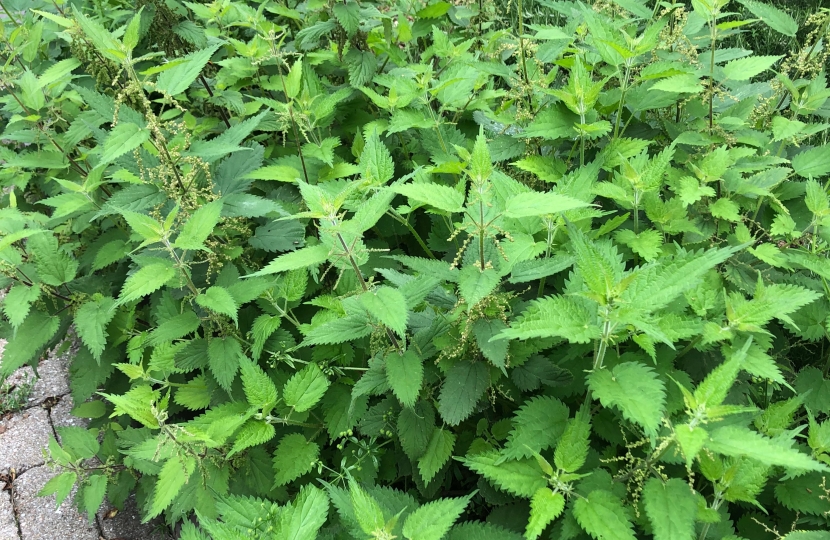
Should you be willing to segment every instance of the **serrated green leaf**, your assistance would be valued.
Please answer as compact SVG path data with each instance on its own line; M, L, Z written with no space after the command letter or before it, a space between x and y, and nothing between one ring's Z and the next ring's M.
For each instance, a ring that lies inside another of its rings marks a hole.
M482 271L474 266L466 266L461 270L458 282L459 291L471 309L474 306L480 301L491 293L499 284L501 279L498 273L492 268L487 268Z
M211 338L208 347L208 358L210 370L216 380L223 389L229 391L239 369L240 360L243 356L241 345L238 340L233 337Z
M830 173L830 146L821 146L804 150L795 155L792 159L792 163L793 171L798 175L804 178L817 178L822 177Z
M322 244L313 246L309 246L280 256L274 259L265 268L244 277L251 277L263 275L268 275L318 265L326 261L329 255L329 248Z
M226 288L218 286L211 286L201 294L197 296L195 300L197 304L212 311L229 317L233 320L235 324L238 324L237 317L238 307L232 295Z
M459 460L470 469L482 475L503 490L523 498L531 498L540 489L545 487L547 483L535 460L531 459L525 459L517 461L503 461L501 456L496 451L489 451L463 458Z
M528 457L554 446L566 428L570 412L567 406L557 399L550 396L538 396L527 400L517 412L513 419L513 428L510 433L503 453L506 458L513 459Z
M11 324L12 328L17 329L24 322L30 311L32 303L40 297L41 289L38 284L27 286L21 283L15 283L7 293L2 303L3 312Z
M653 477L647 482L643 491L643 497L646 513L652 525L655 540L690 540L695 538L695 528L694 524L697 511L697 502L694 494L687 483L677 478L668 479L665 483Z
M605 407L615 406L620 410L625 418L641 425L648 436L654 436L661 425L665 404L665 387L652 368L638 362L627 362L616 366L612 370L602 369L593 371L588 377L588 385L592 393Z
M405 334L408 315L405 298L398 290L387 286L381 286L374 290L365 292L360 297L361 304L376 318L384 325L388 327L401 336Z
M218 200L202 206L195 211L185 223L174 244L176 248L192 250L205 249L204 244L205 240L211 235L221 216L222 202Z
M385 364L387 380L394 394L405 407L412 407L418 398L423 380L423 363L421 359L411 348L402 354L391 352L385 356Z
M189 455L183 453L181 454L175 454L169 459L165 463L162 467L156 482L151 504L148 511L148 519L158 515L171 504L189 479L195 468L196 462L195 458Z
M745 7L754 15L760 19L768 26L774 30L784 35L791 37L795 37L799 27L797 22L787 13L771 5L751 0L738 0Z
M135 149L145 142L150 139L150 130L129 122L121 122L113 128L104 142L100 158L101 163L110 163L122 155Z
M791 447L792 441L785 438L770 439L744 427L736 426L724 426L710 431L710 437L705 446L712 451L728 456L747 457L767 465L784 467L796 470L811 471L830 471L830 467Z
M425 483L429 483L441 469L449 459L455 444L456 438L454 434L437 426L432 433L424 453L418 460L418 467L422 478Z
M270 377L256 364L246 357L242 357L240 361L241 373L241 377L246 398L250 406L262 409L266 415L276 403L278 398L278 394L277 389Z
M75 328L81 340L91 352L96 360L100 360L101 356L105 349L108 335L106 328L115 315L115 300L109 297L101 297L84 303L77 311L74 318Z
M171 263L153 263L142 268L127 278L121 290L116 306L122 305L139 299L156 291L170 280L176 276L177 272Z
M31 312L17 330L13 338L6 343L0 361L0 375L7 376L34 358L40 351L55 335L60 327L60 319L55 316L51 316L36 310Z
M88 476L82 490L83 500L83 506L89 520L92 521L95 517L104 499L107 487L108 479L105 474L93 474Z
M292 377L287 381L283 390L284 400L287 406L291 407L298 412L303 412L312 408L324 395L330 384L327 378L317 365L312 363L308 365Z
M504 213L505 217L516 218L521 218L535 216L551 215L566 211L589 206L588 203L563 195L552 193L527 192L515 195L507 200Z
M211 393L206 383L204 375L198 375L191 379L183 386L178 387L174 395L174 402L190 410L196 410L205 409L209 407L211 403Z
M535 338L562 337L573 343L587 343L600 337L601 331L596 321L596 314L591 312L585 304L571 297L551 296L540 300L536 300L506 329L493 339L516 339L525 340Z
M441 540L464 511L470 500L470 496L460 498L440 499L421 506L409 515L404 523L402 531L404 537L410 540Z
M575 418L569 420L556 447L554 458L554 462L557 467L567 472L573 473L579 470L584 464L587 458L591 425L587 419L581 414L577 414Z
M212 56L221 45L221 43L216 43L207 48L193 52L181 58L181 62L172 68L165 71L160 74L156 83L156 87L159 92L164 92L173 96L177 95L185 91L196 79Z
M534 540L540 536L549 523L558 517L564 509L565 503L565 499L561 493L555 493L545 486L536 491L531 500L530 518L526 527L525 536L526 540Z
M471 415L476 405L490 384L489 370L485 364L480 362L473 362L465 360L457 363L449 370L440 391L438 410L445 422L452 426L456 426Z
M736 81L744 81L756 76L770 68L779 60L784 56L752 56L750 57L733 60L725 65L723 69L724 76L728 79Z
M297 432L283 437L274 454L274 483L278 486L283 486L308 472L313 468L321 448L315 443L311 442Z
M464 203L464 194L452 188L438 184L426 183L395 184L388 189L394 192L404 196L417 203L427 205L447 213L462 212Z
M594 490L585 497L577 498L574 504L573 513L580 526L596 540L636 540L631 522L624 508L618 499L610 492L603 490Z
M263 444L269 441L275 436L276 432L273 425L263 420L249 419L236 434L235 442L231 450L228 454L229 458L238 453L251 447Z

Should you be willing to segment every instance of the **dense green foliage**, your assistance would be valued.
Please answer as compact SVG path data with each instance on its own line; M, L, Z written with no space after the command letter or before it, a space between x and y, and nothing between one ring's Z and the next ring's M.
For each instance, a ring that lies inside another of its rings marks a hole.
M106 496L117 508L135 491L144 516L179 523L182 539L614 539L750 539L825 540L830 538L830 342L830 200L828 196L830 91L824 73L828 13L809 15L803 29L785 12L754 0L680 3L534 1L529 17L519 4L372 1L174 0L29 2L25 14L3 0L0 263L6 294L0 333L6 340L0 380L61 340L72 325L81 345L71 364L74 415L90 419L90 428L62 428L48 451L59 473L43 490L63 501L77 484L76 503L92 516ZM792 49L758 54L744 48L747 32L762 32Z

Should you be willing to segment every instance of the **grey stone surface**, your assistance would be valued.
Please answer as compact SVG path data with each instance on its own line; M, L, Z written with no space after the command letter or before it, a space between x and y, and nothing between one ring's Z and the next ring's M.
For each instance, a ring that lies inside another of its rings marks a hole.
M141 518L133 495L126 501L124 510L117 512L113 516L109 507L102 508L98 515L103 536L108 540L170 540L172 537L162 523L157 519L145 524L141 524Z
M0 491L0 540L19 540L17 524L15 519L9 491Z
M46 497L37 497L38 493L55 472L44 466L29 470L17 477L14 483L14 503L17 510L22 540L54 540L61 539L84 540L99 540L99 535L95 523L91 523L74 508L71 495L56 510L56 501L54 495Z
M69 387L67 367L68 367L68 355L73 353L71 350L61 356L55 356L51 350L47 357L40 361L37 367L37 372L38 378L35 383L32 393L29 399L30 405L38 404L50 397L61 396L69 393L70 389Z
M50 410L50 415L52 424L55 428L71 426L78 427L87 427L89 423L87 419L78 418L70 414L74 406L71 396L65 394Z
M5 419L0 420L0 472L5 473L12 469L19 471L42 465L44 461L42 451L48 444L49 438L53 433L47 411L39 407L34 407L13 414Z

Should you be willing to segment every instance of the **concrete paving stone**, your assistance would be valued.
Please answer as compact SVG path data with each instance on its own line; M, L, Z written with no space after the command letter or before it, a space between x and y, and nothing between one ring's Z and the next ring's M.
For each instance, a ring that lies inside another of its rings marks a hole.
M81 515L74 506L72 500L74 494L69 496L57 510L55 496L41 497L36 495L56 472L42 465L19 475L14 482L14 503L18 511L18 518L23 540L100 540L96 525L89 522L85 515Z
M127 499L124 509L112 515L111 507L106 503L99 512L98 517L103 536L108 540L169 540L173 538L169 531L158 518L142 525L140 514L136 505L135 498L132 496Z
M38 378L35 383L29 401L30 405L39 404L51 397L67 395L70 391L67 368L69 360L74 353L71 347L70 350L65 352L60 356L55 356L54 351L50 351L48 355L40 361L37 367Z
M62 397L50 410L50 415L52 424L55 428L71 426L88 428L88 420L76 417L70 414L74 406L73 401L70 394Z
M13 384L23 384L27 382L35 382L28 398L26 406L31 407L42 403L49 398L69 394L68 367L69 359L74 352L74 346L69 349L60 356L56 356L54 350L49 352L45 358L41 359L37 367L38 377L36 377L33 368L27 365L20 368L14 372L8 377L7 382ZM2 357L2 347L0 347L0 357ZM4 345L1 339L0 345Z
M0 419L0 473L8 473L11 468L19 471L44 464L42 449L48 445L49 438L53 433L47 411L39 407L35 407L9 415Z
M9 491L0 491L0 540L19 540L17 524L15 519Z

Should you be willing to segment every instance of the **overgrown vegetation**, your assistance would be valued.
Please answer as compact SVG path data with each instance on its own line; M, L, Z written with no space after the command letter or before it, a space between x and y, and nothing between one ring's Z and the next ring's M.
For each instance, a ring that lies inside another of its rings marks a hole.
M827 539L830 511L830 353L828 349L830 212L825 38L830 17L823 9L806 17L804 30L788 13L753 0L678 3L619 0L588 4L543 0L505 11L491 3L228 0L189 3L173 0L41 2L21 15L4 2L3 31L0 268L10 289L3 304L1 376L36 360L74 325L82 345L71 366L74 414L90 419L90 429L62 427L48 449L59 474L43 490L62 501L79 485L74 501L92 517L105 497L118 508L134 491L144 516L179 523L184 539L288 538L465 539ZM787 49L773 54L743 48L758 34Z

